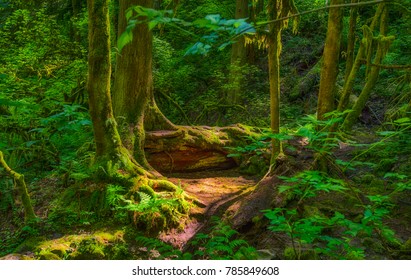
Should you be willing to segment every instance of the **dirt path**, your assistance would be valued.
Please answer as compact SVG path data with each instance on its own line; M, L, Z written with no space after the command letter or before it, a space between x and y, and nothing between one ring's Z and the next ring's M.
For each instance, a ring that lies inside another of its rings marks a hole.
M225 210L233 203L238 200L245 191L253 186L258 182L258 178L252 177L247 177L242 175L235 169L230 170L197 172L193 173L171 174L168 179L174 183L180 185L189 195L197 198L204 206L202 207L194 207L191 212L192 220L181 233L174 230L166 234L159 236L162 240L172 244L177 247L183 248L188 241L198 232L204 230L207 226L209 221L212 216L219 216L223 215Z

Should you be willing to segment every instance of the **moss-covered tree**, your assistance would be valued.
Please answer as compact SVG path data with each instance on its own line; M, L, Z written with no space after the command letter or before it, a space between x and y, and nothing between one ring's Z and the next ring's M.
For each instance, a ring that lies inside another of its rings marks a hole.
M267 6L268 19L273 22L269 26L269 32L267 37L268 47L269 82L270 86L270 125L272 133L278 134L280 131L280 60L281 47L282 49L281 36L282 31L288 24L288 20L280 19L293 14L298 14L293 0L269 0ZM272 149L271 164L275 163L278 156L281 152L281 142L277 139L272 139ZM296 22L294 22L294 28L296 28Z
M129 172L140 175L147 174L137 163L133 161L127 149L124 147L117 128L117 123L114 117L110 92L111 67L110 36L108 6L109 0L88 0L89 26L89 45L88 68L88 77L87 88L89 95L89 109L93 125L94 137L96 144L96 165L100 165L106 173L110 173L116 170L108 170L115 168L121 168Z
M342 124L342 130L346 131L350 131L364 108L378 79L380 68L382 61L386 55L390 46L394 39L394 36L387 36L388 14L387 7L385 4L380 4L379 9L378 7L376 16L378 16L378 9L381 10L380 17L380 35L377 37L373 37L372 31L369 27L365 33L365 38L367 63L366 82L358 98ZM375 51L375 56L373 62L370 61L374 54L373 45L377 45L377 49Z
M230 88L227 93L227 97L226 100L228 104L238 104L241 91L241 86L243 79L243 75L241 70L241 66L243 66L246 61L246 55L247 53L244 36L240 36L232 46L231 55L230 83ZM235 19L247 18L249 13L248 0L236 0Z
M372 35L373 31L379 20L381 14L383 10L383 6L379 5L373 17L369 26L365 25L362 27L363 33L363 37L360 42L360 43L355 59L352 63L352 65L347 57L347 63L345 75L345 80L342 92L339 100L337 109L339 112L343 112L348 108L350 96L354 85L355 79L364 59L365 59L366 53L370 46L369 44L372 43ZM353 16L351 13L350 18L350 34L355 31L353 30L354 27ZM355 50L353 46L349 46L349 49ZM348 44L354 43L352 38L350 43L350 39ZM372 57L367 54L368 60ZM352 7L353 9L357 7Z
M356 42L355 33L358 16L358 6L354 6L350 8L349 26L347 40L346 60L345 75L345 80L346 82L348 78L354 63L354 58L355 40ZM359 0L351 0L351 3L358 3Z
M115 117L119 124L121 137L125 146L134 156L134 157L144 168L152 170L145 157L144 150L144 141L145 137L144 122L144 113L153 91L152 64L152 35L148 28L147 24L138 24L133 31L133 43L125 46L117 56L113 97L113 106ZM118 34L122 34L127 28L126 10L131 6L136 5L151 8L153 4L153 0L131 0L133 1L119 0Z
M340 8L331 8L329 12L327 32L323 56L323 62L321 70L319 91L317 109L317 117L319 120L323 120L325 114L334 110L335 88L338 72L338 64L340 52L340 44L342 29L343 10ZM342 0L331 0L330 5L339 5L345 2Z
M123 143L117 127L117 123L114 117L110 92L111 65L110 60L110 40L108 6L109 0L88 0L89 24L89 54L88 85L90 114L92 119L96 149L96 160L95 164L99 170L98 175L108 176L108 180L115 180L128 188L126 193L128 208L133 214L133 220L138 225L144 225L156 232L170 226L176 226L181 222L180 217L187 212L187 204L184 199L186 195L181 192L175 192L179 189L170 182L160 179L158 172L150 170L135 160L133 156ZM149 209L141 212L137 206L139 201L147 196L151 199L161 198L166 200L174 199L172 203L165 203L164 207ZM150 96L143 91L143 96L136 97L144 104L137 104L139 110L143 112ZM141 143L139 139L142 135L135 131L136 127L131 127L133 131L133 141ZM125 144L132 150L130 139L127 134ZM137 119L138 122L131 120L133 125L142 125L143 119ZM123 87L129 87L128 81L124 82Z

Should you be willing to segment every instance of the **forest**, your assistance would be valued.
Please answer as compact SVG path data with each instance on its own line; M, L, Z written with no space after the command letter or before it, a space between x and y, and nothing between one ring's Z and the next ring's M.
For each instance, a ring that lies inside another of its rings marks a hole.
M0 260L393 260L410 260L411 253L411 0L101 0L0 0Z

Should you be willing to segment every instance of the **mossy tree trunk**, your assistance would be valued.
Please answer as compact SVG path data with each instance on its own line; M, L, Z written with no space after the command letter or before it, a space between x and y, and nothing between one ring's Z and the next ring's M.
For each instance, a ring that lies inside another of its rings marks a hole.
M133 161L128 152L123 145L117 127L117 123L114 117L110 92L111 64L109 19L108 8L109 0L88 0L89 26L89 44L88 67L88 79L87 88L89 95L89 109L93 125L94 136L96 144L96 164L101 166L107 174L116 170L109 170L115 168L121 168L131 173L144 174L148 174L144 170Z
M2 151L0 151L0 164L9 175L14 180L15 186L16 186L21 197L25 215L25 222L29 222L35 220L36 218L35 212L34 212L31 201L26 184L24 179L24 175L21 174L16 172L9 167L4 158Z
M341 8L331 8L329 12L326 38L323 56L323 63L320 76L320 83L317 110L317 119L324 120L324 115L334 110L335 87L338 73L338 64L340 52L340 43L343 24L342 25L343 11ZM330 5L336 5L343 4L344 0L331 0Z
M240 36L237 40L232 46L231 55L231 64L229 80L230 88L227 93L227 97L226 100L227 104L234 105L239 103L239 100L242 86L243 78L243 74L241 68L246 61L247 51L246 49L244 36ZM248 0L236 0L236 6L235 17L236 19L247 18L249 14Z
M282 29L286 27L289 22L286 20L272 22L269 27L268 42L268 59L269 73L270 95L270 125L272 133L277 134L280 132L280 55L282 46L281 39L281 35ZM270 22L287 16L291 14L296 14L297 10L294 4L293 0L281 0L277 1L273 0L269 0L267 5L268 19ZM275 164L277 158L281 152L281 144L278 139L272 138L272 148L271 165Z
M361 61L363 58L365 53L365 49L364 44L365 46L366 42L362 40L354 62L349 72L349 75L345 77L345 82L344 84L342 93L339 100L337 109L339 112L343 112L347 109L350 97L354 83L357 73L361 65Z
M147 105L153 93L152 62L152 35L148 28L147 24L138 24L133 31L133 41L124 47L121 53L117 55L113 99L113 106L116 119L119 123L121 137L126 148L131 152L138 163L148 170L153 170L146 160L144 152L144 141L145 137L144 122L144 113ZM127 26L126 11L130 6L137 5L151 8L153 4L153 0L133 0L129 1L123 0L119 0L118 34L122 34L125 30Z
M151 94L145 110L144 123L144 125L145 131L164 130L169 130L173 131L178 130L178 127L169 120L161 111L157 105L154 97L154 93L152 92Z
M358 7L353 6L355 7L351 7L350 12L349 26L347 42L346 60L345 77L345 81L347 81L354 63L354 57L355 39L355 35L356 25L358 17ZM351 3L358 3L359 0L351 0Z
M271 27L270 33L268 41L269 42L268 55L269 72L270 90L270 125L272 133L278 134L280 131L280 113L279 109L280 101L280 62L279 58L281 49L281 29L277 26L280 24L276 23L272 26L276 25L276 27ZM272 139L272 156L271 163L274 163L277 157L280 152L280 143L278 139Z
M370 49L372 46L372 34L379 19L381 15L383 6L379 5L369 27L365 26L362 27L363 31L363 38L360 43L359 50L358 48L357 54L352 66L346 66L345 81L338 105L338 111L341 112L345 111L348 107L350 97L356 76L364 58L367 57L367 61L371 59L371 53ZM351 29L351 17L350 20L350 33L352 32ZM347 58L347 64L349 63ZM371 64L368 61L367 64ZM347 72L349 69L349 73Z
M395 37L391 36L386 37L387 27L387 22L388 16L387 7L383 4L383 9L381 14L380 25L380 35L376 38L372 36L371 30L368 31L369 36L365 38L368 46L373 46L373 41L377 42L377 48L375 56L373 63L367 62L369 65L369 71L366 77L366 83L353 107L351 112L346 117L342 126L342 131L350 131L364 108L378 79L380 68L379 66L387 53L390 46ZM373 56L368 53L372 51L372 47L367 47L367 57L371 58Z

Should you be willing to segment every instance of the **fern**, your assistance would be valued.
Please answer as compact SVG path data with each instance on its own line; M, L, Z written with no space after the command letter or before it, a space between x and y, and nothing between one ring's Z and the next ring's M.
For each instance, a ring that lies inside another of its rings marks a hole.
M220 221L217 217L213 217L211 222L215 223L210 234L202 234L204 233L197 234L191 244L196 246L199 248L194 252L194 256L201 259L254 259L257 257L256 250L252 247L244 240L235 238L239 233L233 229L228 225Z

